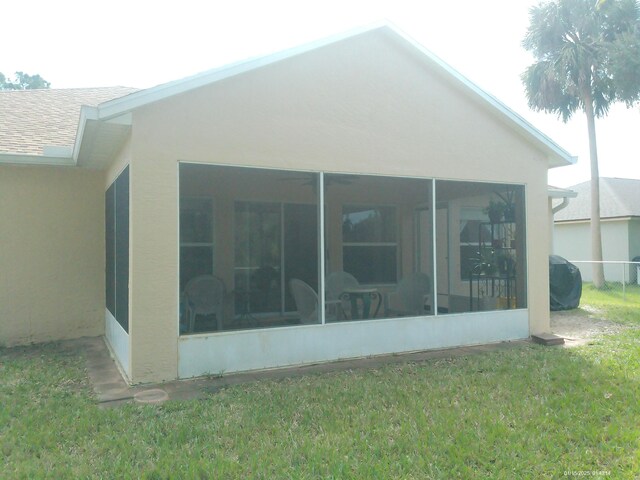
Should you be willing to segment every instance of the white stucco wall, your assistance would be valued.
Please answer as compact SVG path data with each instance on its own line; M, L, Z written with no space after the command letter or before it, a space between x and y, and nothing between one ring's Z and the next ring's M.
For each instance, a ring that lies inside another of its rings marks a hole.
M592 281L592 269L591 264L580 262L591 260L591 238L589 222L579 222L556 223L554 227L554 253L569 260L573 260L580 269L583 281ZM635 255L631 255L630 242L632 238L628 219L616 220L602 219L601 224L603 251L603 261L629 261ZM604 270L606 281L622 281L623 275L623 266L605 263ZM629 270L624 270L625 280L629 281ZM633 240L636 244L640 242Z

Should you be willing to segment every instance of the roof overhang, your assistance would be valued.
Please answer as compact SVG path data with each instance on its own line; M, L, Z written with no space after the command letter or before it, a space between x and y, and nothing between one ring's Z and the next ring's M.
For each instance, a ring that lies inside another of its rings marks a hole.
M431 52L395 27L385 22L351 31L263 57L243 61L137 92L105 102L95 107L82 107L72 156L64 160L72 164L100 168L105 167L111 156L122 147L131 128L131 114L133 110L182 93L279 62L359 35L377 33L399 42L406 48L418 53L417 57L443 74L477 99L489 110L501 117L510 127L545 154L549 168L574 164L576 159L519 115L469 80Z
M568 189L560 188L561 187L548 186L548 197L553 199L570 198L577 198L578 193L572 190Z
M72 156L74 163L80 166L91 168L104 168L124 145L131 129L132 115L128 112L115 116L105 115L101 110L101 106L93 107L83 106L81 110L77 133Z
M625 221L629 221L633 220L640 219L640 217L636 216L620 216L618 217L606 217L599 219L603 223L616 222ZM578 224L589 223L592 221L588 218L581 218L579 219L558 220L554 220L554 223L559 224Z
M0 153L0 164L17 165L39 165L62 166L75 166L76 164L73 160L70 155L37 155L13 153Z

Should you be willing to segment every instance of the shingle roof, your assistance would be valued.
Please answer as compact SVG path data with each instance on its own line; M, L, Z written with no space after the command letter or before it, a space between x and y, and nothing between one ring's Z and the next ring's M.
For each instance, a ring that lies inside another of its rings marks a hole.
M636 216L640 216L640 180L634 179L612 178L600 178L600 202L601 218L614 218ZM577 193L577 197L572 199L567 207L557 212L554 218L555 222L564 221L586 220L590 219L590 192L591 182L587 181L569 188Z
M42 155L44 146L73 146L77 130L81 105L95 106L103 102L135 92L136 89L124 87L104 87L103 88L49 89L6 91L0 91L0 153Z

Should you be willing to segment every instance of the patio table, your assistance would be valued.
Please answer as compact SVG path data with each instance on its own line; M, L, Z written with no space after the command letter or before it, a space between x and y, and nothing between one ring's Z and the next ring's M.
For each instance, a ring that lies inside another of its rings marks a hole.
M362 319L375 318L377 315L380 309L382 301L382 296L377 288L353 287L344 290L340 295L341 300L350 302L351 306L351 319ZM370 317L372 301L377 301L375 311L373 312L373 316ZM362 313L360 316L358 306L359 302L362 306Z

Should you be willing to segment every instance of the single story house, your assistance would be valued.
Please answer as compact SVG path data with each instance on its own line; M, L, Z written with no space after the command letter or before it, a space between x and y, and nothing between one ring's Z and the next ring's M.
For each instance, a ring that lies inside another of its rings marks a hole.
M601 230L604 261L623 261L627 262L640 255L640 179L610 178L604 177L599 180L600 190ZM554 214L554 230L553 253L578 262L591 260L590 210L591 198L591 180L568 188L578 195L567 206ZM636 268L626 265L610 263L604 265L605 279L612 281L636 281ZM585 263L575 263L580 268L583 280L592 281L592 267Z
M396 29L383 24L257 59L246 61L145 90L104 89L77 91L0 92L0 161L0 342L7 345L102 333L124 375L132 384L384 354L522 339L549 330L548 264L549 240L547 169L572 163L572 157L526 121Z

